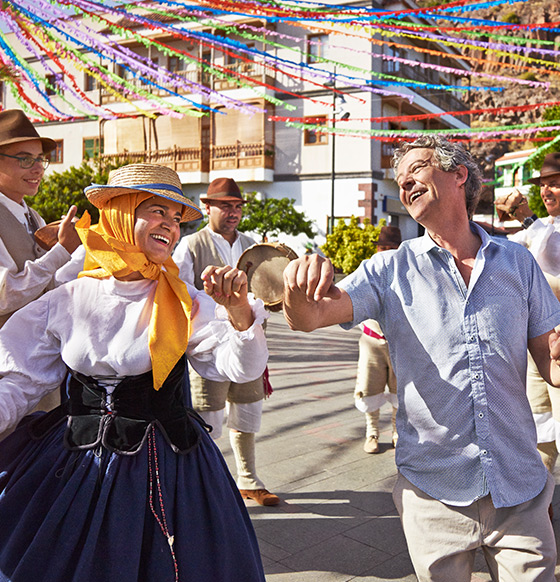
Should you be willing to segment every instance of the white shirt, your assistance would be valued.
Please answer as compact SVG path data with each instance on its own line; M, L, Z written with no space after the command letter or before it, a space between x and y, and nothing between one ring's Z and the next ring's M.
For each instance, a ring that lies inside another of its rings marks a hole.
M151 369L148 341L148 329L157 282L150 280L125 282L110 278L101 280L85 277L54 289L14 314L0 332L0 433L16 423L33 408L43 395L57 388L64 377L67 366L85 375L98 376L127 376L145 373ZM238 332L229 322L226 311L203 292L187 286L193 302L192 317L193 330L187 349L187 357L197 372L207 378L219 381L230 379L236 382L247 382L260 376L264 372L268 355L262 324L267 315L261 300L252 301L255 322L247 331Z
M27 261L22 271L18 273L19 269L0 238L0 315L10 313L22 307L39 296L51 280L55 272L70 259L70 255L64 247L58 243L44 255L33 261ZM28 208L24 201L21 205L0 193L0 204L4 205L13 215L21 223L29 230L26 215ZM45 223L41 218L39 225L44 227Z
M507 238L521 244L530 250L539 265L544 272L556 277L560 277L560 216L554 217L550 216L537 219L528 229L524 229Z
M224 264L235 267L243 251L240 236L236 230L236 239L232 245L221 235L215 232L207 226L204 228L209 231L217 251ZM179 275L182 280L194 286L194 280L193 259L188 246L187 237L184 237L178 244L173 253L173 258L180 271Z

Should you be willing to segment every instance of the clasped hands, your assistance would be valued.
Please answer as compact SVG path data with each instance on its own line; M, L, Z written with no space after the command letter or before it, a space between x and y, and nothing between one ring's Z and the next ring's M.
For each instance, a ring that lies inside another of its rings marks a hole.
M285 292L289 295L303 297L309 302L317 302L326 297L333 299L337 299L341 297L341 292L334 284L334 269L332 263L327 259L317 254L305 255L298 259L291 261L286 268L283 275Z

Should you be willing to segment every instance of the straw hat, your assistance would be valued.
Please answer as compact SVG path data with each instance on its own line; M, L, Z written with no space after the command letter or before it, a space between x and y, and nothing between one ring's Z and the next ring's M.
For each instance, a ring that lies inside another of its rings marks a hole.
M399 228L394 226L382 226L381 229L378 240L376 244L380 246L385 246L390 247L396 249L401 244L402 240L401 232Z
M0 146L32 140L40 140L42 144L44 153L49 153L56 148L56 142L49 138L41 137L23 111L15 109L7 109L0 112Z
M235 180L228 178L217 178L210 183L207 192L206 196L200 196L200 202L205 203L215 201L226 201L247 202L243 198L240 190Z
M560 174L560 152L554 152L546 155L541 169L539 177L529 179L528 182L533 184L540 185L540 179L548 176Z
M202 213L199 207L184 195L179 177L175 171L165 166L153 164L130 164L111 171L109 177L107 185L92 184L84 190L89 201L98 208L102 208L106 202L114 197L139 191L148 192L161 197L178 202L186 207L181 222L186 222L202 218Z

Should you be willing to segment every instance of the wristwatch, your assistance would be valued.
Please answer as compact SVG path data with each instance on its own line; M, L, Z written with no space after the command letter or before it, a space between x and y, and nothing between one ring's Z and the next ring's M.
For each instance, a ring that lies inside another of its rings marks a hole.
M525 229L529 228L538 218L536 214L533 214L533 215L524 219L522 223L522 227Z

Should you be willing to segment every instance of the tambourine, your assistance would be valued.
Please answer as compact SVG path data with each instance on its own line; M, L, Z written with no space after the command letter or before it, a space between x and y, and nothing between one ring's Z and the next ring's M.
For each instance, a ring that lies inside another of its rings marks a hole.
M282 308L283 294L283 271L291 260L298 258L297 254L289 247L281 243L257 243L244 251L237 264L237 268L246 273L248 282L248 290L261 299L269 311L278 311Z
M34 237L37 243L44 249L48 251L58 242L58 232L61 220L59 220L48 224L36 230L34 234Z

